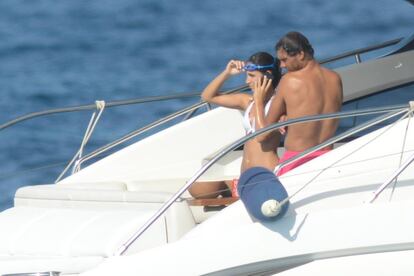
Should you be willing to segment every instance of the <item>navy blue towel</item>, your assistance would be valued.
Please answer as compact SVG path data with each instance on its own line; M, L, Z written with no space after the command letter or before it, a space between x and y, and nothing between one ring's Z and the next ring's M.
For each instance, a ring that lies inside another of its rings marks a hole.
M278 206L282 201L288 197L288 195L285 189L279 180L272 171L262 167L253 167L242 173L238 182L238 192L241 199L251 216L252 216L260 221L269 221L276 220L283 216L286 211L287 211L289 203L288 201L281 206ZM280 208L275 208L277 206Z

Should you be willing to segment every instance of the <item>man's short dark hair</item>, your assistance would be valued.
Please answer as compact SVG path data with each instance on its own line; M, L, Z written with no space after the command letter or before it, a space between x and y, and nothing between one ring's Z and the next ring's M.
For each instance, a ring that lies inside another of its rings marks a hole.
M314 49L313 48L306 37L302 34L301 33L292 31L283 36L277 43L275 47L276 51L280 49L282 49L286 51L286 52L289 56L293 56L300 53L302 51L307 55L313 58L314 53Z

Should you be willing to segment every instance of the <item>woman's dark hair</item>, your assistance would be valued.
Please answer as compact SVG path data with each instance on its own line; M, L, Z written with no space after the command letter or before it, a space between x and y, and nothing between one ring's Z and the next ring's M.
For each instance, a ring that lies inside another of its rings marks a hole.
M314 50L313 48L306 37L302 34L301 33L292 31L284 35L277 43L275 47L276 51L280 49L284 49L289 56L294 56L302 51L307 55L312 58L313 58L314 54Z
M277 86L279 82L281 77L280 62L277 58L275 58L270 54L266 52L258 52L249 57L250 58L246 61L258 65L264 66L269 65L273 65L273 68L269 69L259 69L258 71L264 73L269 70L271 70L272 78L272 83L273 87Z

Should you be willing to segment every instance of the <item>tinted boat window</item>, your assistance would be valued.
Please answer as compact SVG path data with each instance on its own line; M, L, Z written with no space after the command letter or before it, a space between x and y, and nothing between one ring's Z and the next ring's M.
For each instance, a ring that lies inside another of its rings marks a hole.
M350 101L343 105L342 110L343 111L355 110L359 109L372 108L384 106L404 104L414 100L414 82L409 84L401 87L391 89L381 92L356 100ZM349 118L341 119L339 128L337 133L340 133L362 123L372 119L383 114L380 114L373 115L361 116L354 118ZM377 129L398 119L398 115L395 119L391 119L373 127L370 131L373 129ZM359 136L362 134L356 134Z

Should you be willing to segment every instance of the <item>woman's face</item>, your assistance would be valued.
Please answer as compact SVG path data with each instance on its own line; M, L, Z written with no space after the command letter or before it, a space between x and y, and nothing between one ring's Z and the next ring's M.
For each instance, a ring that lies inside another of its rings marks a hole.
M264 76L264 74L262 72L258 71L249 71L247 72L246 73L246 84L248 84L251 89L253 88L252 86L254 82L258 80Z

